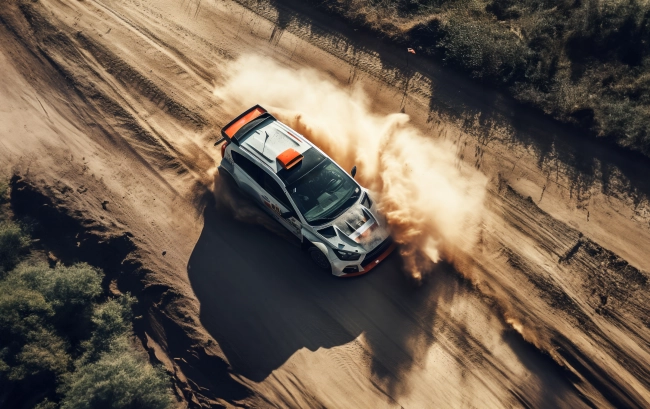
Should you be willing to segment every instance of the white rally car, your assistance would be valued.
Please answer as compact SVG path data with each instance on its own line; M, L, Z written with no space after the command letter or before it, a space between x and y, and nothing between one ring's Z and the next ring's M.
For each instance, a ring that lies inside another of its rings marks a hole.
M249 195L301 241L303 247L318 266L331 271L333 275L348 277L367 273L393 251L395 247L385 220L379 213L368 192L353 179L357 167L352 168L351 177L324 153L298 133L276 119L261 106L256 105L236 118L222 129L222 135L225 140L221 147L222 159L219 169L222 176L226 171L242 190Z

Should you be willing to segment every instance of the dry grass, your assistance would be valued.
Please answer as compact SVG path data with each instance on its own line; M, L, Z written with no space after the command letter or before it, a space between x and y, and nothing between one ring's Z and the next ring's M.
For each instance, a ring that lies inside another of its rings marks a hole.
M382 33L390 38L413 46L422 54L428 54L466 71L473 77L504 87L519 100L537 107L561 121L572 123L598 136L650 156L650 2L641 0L329 0L312 2L355 22Z

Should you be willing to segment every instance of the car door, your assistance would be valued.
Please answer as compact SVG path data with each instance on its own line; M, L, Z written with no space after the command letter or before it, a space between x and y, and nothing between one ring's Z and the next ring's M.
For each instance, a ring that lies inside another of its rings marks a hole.
M286 193L279 183L267 172L263 172L262 181L262 188L264 192L261 196L262 202L269 211L270 214L275 218L297 237L302 241L301 225L296 212Z
M301 228L301 224L286 194L281 187L278 182L274 180L272 176L255 163L237 152L232 151L232 156L235 163L235 176L242 190L260 203L267 212L300 239L302 239Z
M234 169L235 177L238 182L241 189L256 200L261 201L259 192L264 172L256 163L233 150L232 157L235 164Z

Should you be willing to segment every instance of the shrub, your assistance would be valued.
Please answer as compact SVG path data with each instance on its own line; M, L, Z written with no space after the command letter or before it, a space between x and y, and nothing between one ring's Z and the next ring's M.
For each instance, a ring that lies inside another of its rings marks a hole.
M8 380L22 380L26 377L49 373L54 375L62 373L66 370L70 362L67 352L67 343L55 333L54 329L48 321L54 315L54 311L41 294L20 285L19 281L12 279L11 273L8 279L0 281L0 331L2 335L0 339L0 346L2 363L0 372L4 373Z
M522 77L526 68L527 60L530 56L530 51L524 43L518 38L516 34L493 24L460 17L452 17L445 26L446 34L443 39L439 42L438 47L444 49L444 57L445 61L458 65L471 72L474 77L481 78L495 78L504 83L511 83Z
M32 290L42 295L55 313L50 321L56 328L67 336L73 346L77 346L79 341L90 336L90 317L94 303L92 302L102 293L101 282L102 272L84 263L76 264L70 267L60 266L53 268L44 263L35 265L18 267L9 279L19 285Z
M50 329L41 327L32 331L28 335L28 340L16 356L15 364L9 372L8 377L11 380L22 380L29 376L34 376L44 373L59 375L66 372L70 363L70 359L67 353L67 343Z
M15 277L22 282L25 286L41 293L57 312L67 312L71 310L91 305L91 303L102 291L101 285L102 277L101 271L85 263L80 263L67 267L60 265L51 269L47 264L42 263L34 266L23 266L16 271Z
M519 2L515 0L494 0L486 6L486 11L491 13L495 15L499 20L506 20L519 18L523 14L518 7Z
M34 409L57 409L58 405L54 402L53 402L46 398L34 407Z
M127 294L95 307L91 320L94 325L93 333L90 339L82 344L86 351L76 363L77 371L66 376L61 390L64 394L61 407L65 409L88 408L127 408L160 409L169 407L171 403L168 378L163 371L150 365L145 354L138 353L129 342L132 332L132 305L136 302L132 296Z
M81 361L87 363L96 361L101 354L108 351L112 342L116 339L130 335L132 331L132 326L131 322L133 317L131 307L135 303L135 299L127 293L119 298L110 300L103 304L96 306L91 320L95 327L92 335L90 339L83 344L86 351Z
M0 204L4 203L8 200L9 192L9 184L3 181L0 181Z
M0 338L0 343L4 344L9 341L15 339L19 341L26 341L30 331L43 327L48 319L54 315L54 311L41 294L34 291L17 286L7 280L0 282L0 330L4 336Z
M101 304L95 303L101 291L101 271L82 263L69 267L50 268L45 264L22 266L6 274L0 281L0 390L12 391L3 398L15 402L24 400L23 392L36 389L47 397L36 406L43 409L58 407L54 387L57 378L63 382L59 392L64 397L60 405L65 408L166 408L172 405L167 376L161 369L152 367L145 354L137 352L129 340L132 335L132 307L136 300L128 294ZM71 333L78 332L80 327L86 328L89 338L80 344L83 354L72 364L71 353ZM72 319L83 310L91 312L86 320Z
M172 401L169 391L169 386L167 377L163 371L150 365L145 356L136 353L129 344L127 337L123 335L113 340L108 351L100 355L97 361L81 366L73 373L67 376L61 391L65 394L61 404L61 409L83 409L87 408L114 409L129 409L133 408L150 409L162 409L170 407Z
M172 400L167 377L164 371L151 365L146 354L139 352L128 340L133 336L132 307L136 299L128 294L100 304L98 298L102 292L103 272L85 263L51 268L45 263L15 267L20 255L30 244L29 236L13 221L0 222L0 326L0 406L43 409L66 408L127 408L160 409L170 407ZM4 193L0 184L0 200Z
M70 334L80 327L89 326L79 319L80 312L92 306L92 301L101 293L101 278L98 271L85 264L81 264L70 267L59 266L53 269L43 263L33 266L22 266L8 273L0 282L0 329L3 335L0 339L0 349L3 349L3 371L9 381L20 381L43 374L54 376L67 372L71 361L68 353ZM56 332L68 335L68 340L58 336Z
M19 225L11 221L0 222L0 272L10 270L15 266L19 259L20 254L27 249L31 242L29 236L21 229Z
M515 38L516 34L503 30L495 29L491 25L460 18L451 18L445 27L446 35L437 47L444 48L445 61L459 65L469 71L476 77L494 76L499 75L505 81L510 81L512 76L525 62L526 50Z

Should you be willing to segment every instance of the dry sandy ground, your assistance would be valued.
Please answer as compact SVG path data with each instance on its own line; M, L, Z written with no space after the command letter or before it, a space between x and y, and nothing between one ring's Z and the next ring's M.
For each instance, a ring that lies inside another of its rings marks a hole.
M309 407L649 407L650 401L650 321L648 295L650 232L648 161L611 151L437 65L411 58L407 68L404 52L290 2L106 0L9 1L0 11L0 161L3 173L20 175L14 186L45 195L42 200L67 214L106 243L112 237L127 237L133 248L119 268L137 275L140 286L117 274L118 287L137 292L145 311L145 324L137 326L147 349L175 376L175 388L182 405ZM478 246L459 270L441 263L417 287L402 275L397 253L366 277L340 281L313 269L303 253L269 229L236 220L210 193L220 155L213 145L220 128L237 112L225 112L211 92L224 77L224 66L243 53L254 53L296 69L313 66L344 86L360 83L373 97L375 111L382 113L405 111L429 137L453 140L460 166L479 168L489 179L485 221Z

